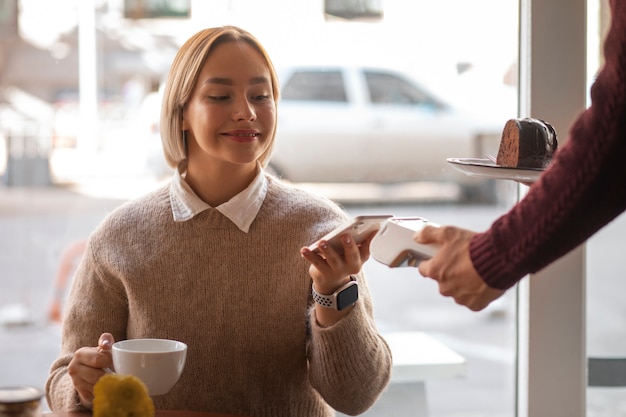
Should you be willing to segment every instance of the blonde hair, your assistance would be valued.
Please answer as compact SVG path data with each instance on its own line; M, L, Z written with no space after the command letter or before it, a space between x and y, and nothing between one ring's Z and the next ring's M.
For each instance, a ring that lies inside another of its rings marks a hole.
M191 97L199 75L208 55L215 46L227 42L245 42L258 51L267 64L270 73L275 105L278 101L280 92L277 74L268 53L258 40L248 32L233 25L206 29L197 33L187 40L176 54L170 69L163 92L163 97L160 121L160 129L165 159L170 166L174 168L187 161L186 143L184 143L182 125L184 109ZM274 134L271 138L267 150L259 157L259 161L264 167L267 163L274 145L276 130L274 125Z

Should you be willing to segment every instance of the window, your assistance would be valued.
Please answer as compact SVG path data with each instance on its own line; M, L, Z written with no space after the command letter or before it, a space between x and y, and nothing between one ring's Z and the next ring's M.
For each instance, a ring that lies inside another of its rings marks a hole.
M380 72L366 71L365 74L370 94L370 98L373 103L380 104L415 104L427 106L438 107L436 101L412 84L397 76Z
M290 77L288 83L283 87L282 94L282 99L287 100L301 101L346 102L347 98L342 73L338 71L299 71Z

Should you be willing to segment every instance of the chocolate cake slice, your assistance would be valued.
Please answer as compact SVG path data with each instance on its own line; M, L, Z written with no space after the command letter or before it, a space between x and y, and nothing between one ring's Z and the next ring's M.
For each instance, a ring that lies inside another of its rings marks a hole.
M557 136L555 130L550 124L540 119L528 118L521 119L511 119L506 122L502 135L496 161L499 166L521 168L544 168L548 166L554 153L558 147Z

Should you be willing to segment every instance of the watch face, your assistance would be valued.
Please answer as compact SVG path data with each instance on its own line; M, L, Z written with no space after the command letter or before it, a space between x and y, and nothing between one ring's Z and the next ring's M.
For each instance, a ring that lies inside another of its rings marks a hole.
M350 306L355 303L358 299L358 285L352 285L339 293L336 298L337 310L342 310L345 308Z

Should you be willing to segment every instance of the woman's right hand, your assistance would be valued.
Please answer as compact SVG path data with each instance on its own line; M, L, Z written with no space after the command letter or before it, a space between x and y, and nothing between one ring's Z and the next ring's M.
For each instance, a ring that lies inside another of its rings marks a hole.
M109 333L104 333L100 336L97 347L83 347L77 350L68 366L68 373L79 396L82 405L90 408L92 404L94 396L93 391L94 386L101 376L107 372L106 369L112 369L113 367L111 352L111 348L114 342L113 336Z

